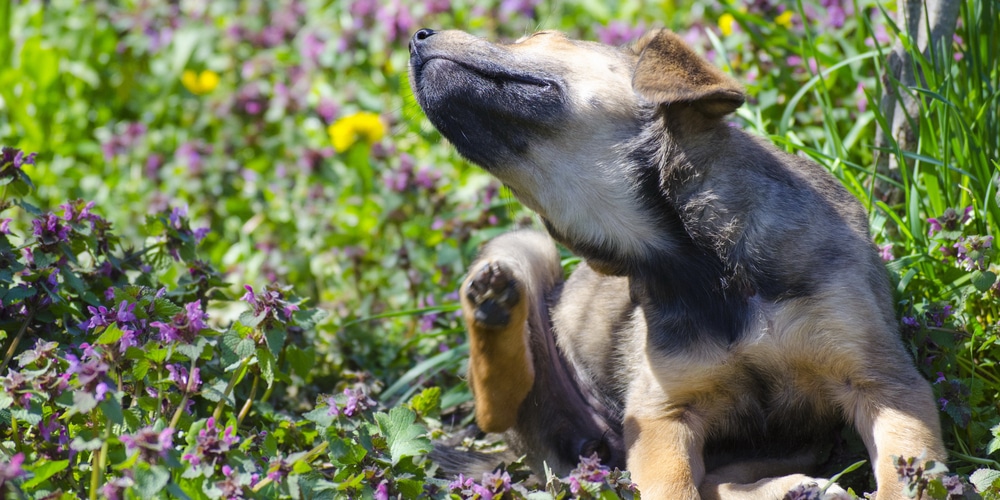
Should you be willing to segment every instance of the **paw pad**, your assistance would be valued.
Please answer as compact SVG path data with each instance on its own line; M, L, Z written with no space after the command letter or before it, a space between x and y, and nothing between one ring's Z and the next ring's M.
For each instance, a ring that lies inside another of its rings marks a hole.
M517 281L509 269L497 262L488 262L474 272L467 286L465 294L469 302L474 308L474 319L477 324L489 327L503 327L509 323L512 309L517 305L521 297Z

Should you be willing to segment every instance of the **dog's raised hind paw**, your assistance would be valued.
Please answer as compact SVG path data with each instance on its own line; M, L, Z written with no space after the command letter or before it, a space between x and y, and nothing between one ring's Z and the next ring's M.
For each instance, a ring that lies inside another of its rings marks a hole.
M499 262L494 261L485 263L477 270L472 273L466 285L465 294L469 306L474 308L473 318L476 324L483 327L494 328L507 326L511 318L511 313L521 299L520 284L508 267Z

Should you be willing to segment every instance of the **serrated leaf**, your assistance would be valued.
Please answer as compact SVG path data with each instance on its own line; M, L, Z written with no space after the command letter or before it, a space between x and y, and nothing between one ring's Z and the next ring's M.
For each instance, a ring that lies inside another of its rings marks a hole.
M207 343L207 339L200 336L195 338L194 342L190 344L181 344L176 346L176 351L191 360L199 358L202 354Z
M99 406L107 419L114 423L120 425L124 422L124 416L120 401L115 397L111 397L109 396L99 403Z
M433 416L440 412L441 394L441 389L438 387L431 387L423 390L420 394L413 397L410 402L411 408L418 414L422 416Z
M334 437L329 440L329 453L331 458L336 462L342 465L353 465L361 463L367 454L367 450L362 446L357 445L353 440L338 437Z
M39 412L33 411L36 409L32 404L33 408L29 409L15 409L11 410L12 418L16 419L21 422L25 422L33 426L37 425L41 422L42 416Z
M84 391L73 391L73 410L79 413L85 414L97 407L98 402L92 394Z
M252 355L255 351L255 346L253 341L240 335L236 330L236 326L226 331L222 336L219 346L222 356L223 363L227 368L235 364Z
M272 386L275 378L275 372L276 364L275 357L265 348L262 347L257 349L257 360L263 379L266 381L268 389Z
M976 289L981 292L985 292L989 290L996 281L997 275L990 271L982 271L976 270L971 273L971 280Z
M28 491L42 483L54 475L66 469L70 460L50 461L52 462L43 461L34 466L28 466L24 468L34 473L34 477L23 484L21 489Z
M70 448L75 451L94 451L100 449L104 442L100 437L88 440L78 436L70 442Z
M162 491L169 481L170 473L161 466L150 466L148 469L144 467L137 467L134 471L135 491L140 498L155 498Z
M430 452L430 440L423 435L426 431L422 426L415 424L416 414L408 408L402 407L396 407L391 409L389 413L376 413L375 418L380 431L387 441L393 464L398 463L402 458L422 455Z
M985 492L994 487L1000 479L1000 471L991 469L978 469L970 475L969 480L976 488L979 492Z
M132 370L132 375L136 380L140 380L144 379L150 368L152 364L146 359L141 359L134 363Z
M258 327L265 317L264 313L257 317L252 311L244 311L239 317L237 321L241 324L245 326L250 328L254 328Z
M118 327L116 322L107 326L95 342L96 344L103 345L112 344L119 341L124 334L124 331Z
M183 313L184 309L165 298L159 297L153 299L153 315L165 319L169 319L176 315Z
M5 391L0 393L0 410L3 410L9 407L13 403L14 399Z
M278 357L281 351L284 346L287 334L283 328L267 328L264 333L267 344L274 357Z

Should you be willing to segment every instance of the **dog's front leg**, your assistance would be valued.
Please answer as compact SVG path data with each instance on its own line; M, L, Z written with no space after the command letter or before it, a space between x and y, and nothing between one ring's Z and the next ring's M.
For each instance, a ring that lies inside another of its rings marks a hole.
M624 430L627 452L627 466L644 500L699 499L698 488L705 476L703 452L705 434L703 422L690 407L671 405L661 392L653 377L641 377L632 384L626 407Z
M519 231L500 236L485 246L480 256L471 267L460 293L463 313L469 333L470 352L469 377L475 400L476 421L480 428L488 432L502 432L514 426L517 421L519 408L534 384L535 372L530 345L530 331L531 317L540 315L539 309L546 307L545 296L562 277L557 250L546 235L530 231Z

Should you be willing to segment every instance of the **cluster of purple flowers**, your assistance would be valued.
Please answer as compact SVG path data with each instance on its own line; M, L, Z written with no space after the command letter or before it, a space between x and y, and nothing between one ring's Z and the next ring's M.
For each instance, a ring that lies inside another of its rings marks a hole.
M992 235L962 235L962 229L971 220L973 213L973 206L967 206L961 214L956 210L949 207L940 217L927 219L929 227L928 236L940 241L938 249L946 259L954 259L956 265L967 271L986 271L989 267L993 237Z
M13 175L13 171L21 169L25 165L35 165L36 153L25 154L21 149L5 146L0 149L0 178Z
M231 425L222 430L216 425L215 417L209 417L204 426L198 433L194 447L192 451L183 455L182 459L194 466L205 464L213 467L224 462L229 453L240 440Z
M615 46L622 45L635 41L645 33L647 29L645 23L632 23L619 20L614 20L605 25L595 25L594 29L598 39L602 43Z
M117 157L128 155L141 141L145 136L147 132L147 127L143 123L137 122L124 123L124 130L120 133L112 133L109 139L102 143L101 147L106 161L110 163L114 161Z
M292 303L287 301L284 296L284 292L278 287L271 285L266 285L258 295L250 284L243 286L247 292L240 298L251 305L255 316L264 320L274 320L282 323L286 323L292 320L293 313L299 309L298 305Z
M495 471L482 474L482 479L479 483L473 478L464 476L462 473L453 481L449 483L448 488L452 493L460 496L460 498L467 499L477 498L483 500L492 500L493 498L511 490L511 479L507 471Z
M195 367L189 372L187 368L180 364L167 364L166 368L169 373L169 380L173 381L181 392L189 394L197 392L200 387L202 382L200 378L200 368Z
M158 459L166 458L169 452L173 447L173 438L174 429L170 428L165 428L158 431L151 427L145 427L132 434L124 434L118 437L124 445L129 453L138 453L140 460L149 463L155 463Z
M375 407L377 403L371 398L367 394L363 389L345 388L343 392L343 403L338 404L337 397L333 396L328 397L326 401L328 406L328 416L338 416L342 414L347 417L354 417L362 412Z
M208 315L203 310L200 301L193 301L185 304L183 311L176 314L171 318L170 322L166 322L157 321L150 323L150 326L158 329L162 339L165 342L180 342L186 344L190 344L194 342L198 334L208 326L204 321L208 319Z
M102 401L111 389L107 382L110 366L103 360L103 352L88 343L84 343L79 346L82 350L82 358L70 353L65 354L65 358L68 362L69 366L65 373L69 375L76 375L78 388L85 393L92 395L98 401Z
M433 191L441 177L441 173L429 168L424 168L416 169L414 159L406 153L399 154L399 166L395 169L389 171L385 174L383 179L386 185L390 190L398 193L409 192L415 192L419 190Z

